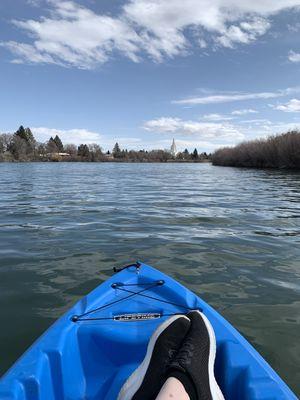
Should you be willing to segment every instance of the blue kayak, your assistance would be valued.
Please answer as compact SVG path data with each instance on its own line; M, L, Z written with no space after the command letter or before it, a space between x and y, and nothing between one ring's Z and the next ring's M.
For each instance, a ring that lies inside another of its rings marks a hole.
M150 336L161 322L172 315L185 313L192 309L201 309L210 321L215 331L217 343L215 370L216 379L226 399L237 400L245 399L262 400L296 399L295 395L268 364L246 340L222 317L200 298L173 279L157 270L144 264L138 263L124 268L83 298L42 335L11 368L0 380L0 400L75 399L88 399L115 400L124 382L144 358Z

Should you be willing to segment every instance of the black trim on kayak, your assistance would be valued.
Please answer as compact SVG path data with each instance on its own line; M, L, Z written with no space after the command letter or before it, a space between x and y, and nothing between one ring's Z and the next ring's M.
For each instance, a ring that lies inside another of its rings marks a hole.
M150 282L140 283L125 284L121 282L117 282L112 284L111 287L115 289L118 288L125 286L145 286L150 285L154 282L148 283ZM157 286L160 286L164 284L166 282L163 280L158 280L157 282L156 280Z
M165 300L157 298L153 296L143 294L139 293L138 293L141 297L150 298L148 299L156 300L163 303L173 305L177 307L180 307L185 309L188 311L192 310L194 309L180 304L179 304ZM136 292L130 291L130 290L119 287L118 289L125 292L130 293L134 293L138 294Z
M138 292L134 292L128 296L103 305L104 306L101 306L86 312L80 315L75 315L70 319L74 322L81 321L79 320L83 321L81 318L94 312L99 311L105 308L113 305L130 298L154 287L158 286L156 281L153 285L153 282L150 287L147 287ZM89 319L85 319L83 320L87 320Z
M74 322L94 321L98 321L109 320L117 321L119 320L114 317L97 317L97 318L79 319L75 321L71 320ZM169 313L167 314L160 314L158 318L167 317L178 315L182 315L184 313ZM200 309L196 309L198 310L202 312L202 310ZM73 316L72 318L76 317L77 316Z
M90 321L111 320L115 320L115 317L100 317L82 318L95 312L111 306L120 302L126 300L135 296L139 296L153 300L155 300L165 304L169 304L183 309L186 311L184 312L190 311L194 309L184 305L165 300L143 293L153 288L163 286L166 282L163 280L158 280L153 282L132 284L127 284L120 282L113 283L111 286L114 289L128 293L130 294L122 298L108 303L94 309L88 311L80 315L75 315L70 318L72 322ZM146 286L146 287L136 292L125 288L125 287L129 286ZM166 316L178 315L183 313L174 313L170 314L161 314L161 317ZM134 265L130 265L123 268L127 268ZM198 310L202 312L204 310L200 309Z
M117 272L121 272L123 270L131 267L135 267L137 269L137 273L138 273L141 266L141 263L139 261L135 261L137 262L118 268L119 267L113 267L113 271L117 273Z

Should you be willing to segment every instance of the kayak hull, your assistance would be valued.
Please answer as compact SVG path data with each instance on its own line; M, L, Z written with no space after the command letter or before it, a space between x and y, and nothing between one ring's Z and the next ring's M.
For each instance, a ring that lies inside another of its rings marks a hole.
M134 267L127 268L114 275L77 303L36 341L0 380L0 399L5 400L27 400L88 399L115 400L124 382L140 363L145 355L148 341L151 335L160 323L174 313L184 313L190 309L201 309L210 321L215 331L217 343L217 354L215 366L215 373L217 381L227 399L266 400L293 399L297 398L276 373L253 347L219 314L199 297L170 277L147 265L142 264L138 270Z

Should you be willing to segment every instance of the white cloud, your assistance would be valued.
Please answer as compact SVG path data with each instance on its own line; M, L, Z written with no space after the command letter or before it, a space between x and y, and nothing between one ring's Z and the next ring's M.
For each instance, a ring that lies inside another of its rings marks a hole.
M288 24L287 27L289 31L293 33L298 32L299 32L300 28L300 24L298 21L297 23L293 22L292 24Z
M58 135L64 144L73 143L71 144L79 145L83 143L88 144L96 143L100 144L102 137L99 133L90 131L85 129L72 129L66 130L58 129L43 127L36 127L31 129L35 137L39 141L44 142L49 140L51 136L53 137Z
M251 119L247 120L243 120L238 123L249 124L253 124L257 125L258 124L263 125L261 124L266 125L270 125L271 123L272 122L266 119Z
M161 117L161 118L150 120L144 123L143 128L148 131L152 132L186 136L187 135L192 135L202 139L218 139L220 138L225 139L238 140L243 139L244 135L235 127L228 123L205 122L201 122L188 120L185 121L179 118L165 117Z
M52 136L58 135L64 144L72 143L78 146L83 143L87 144L98 143L104 150L111 149L117 141L122 149L133 149L137 150L144 149L170 149L172 138L176 136L176 143L178 148L182 150L187 147L191 150L196 147L201 151L212 151L217 148L227 145L232 145L246 139L253 139L297 129L300 129L300 123L272 122L265 119L257 119L241 121L239 126L227 123L197 122L199 121L185 121L178 118L169 118L163 117L145 122L143 127L146 131L156 133L166 134L166 136L161 135L157 135L157 140L154 136L146 137L116 137L114 138L84 129L72 129L66 130L43 127L38 127L32 128L32 132L38 141L45 142Z
M53 8L51 16L47 18L45 17L40 20L14 21L14 24L25 31L29 36L34 38L32 45L14 42L1 43L1 45L7 47L17 57L12 62L53 63L68 66L74 66L84 69L89 69L108 60L111 55L112 51L118 51L133 61L138 61L138 53L141 43L141 39L131 26L123 20L104 15L98 15L91 10L80 6L74 2L70 1L50 1Z
M203 38L199 38L198 40L198 44L201 49L204 49L208 47L206 46L208 46L206 42Z
M40 4L42 0L26 0L26 3L31 6L34 7L38 7Z
M288 103L278 105L272 107L274 108L281 111L288 112L300 112L300 100L294 98L287 102Z
M268 92L262 93L228 94L213 95L197 97L188 98L180 100L173 101L174 104L187 104L191 105L202 104L211 104L231 102L238 101L258 99L265 99L277 97L276 93Z
M162 146L163 141L169 144L172 137L176 137L176 143L182 148L187 147L190 149L197 147L207 151L211 151L216 148L226 145L233 145L244 140L250 140L260 138L264 138L268 136L286 132L292 130L300 129L300 122L291 123L281 122L273 122L266 119L256 119L241 121L237 124L221 123L209 123L194 121L185 121L179 118L169 118L163 117L145 122L143 128L149 132L165 134L171 139L165 140L160 139L157 143L161 144L160 148L165 148L171 146Z
M207 121L222 121L231 120L234 118L232 117L220 114L214 113L210 113L212 114L206 114L201 118Z
M300 6L300 0L184 0L128 0L117 16L100 14L71 0L48 0L49 12L38 19L32 20L14 21L15 25L26 33L28 38L27 43L10 41L0 43L14 54L13 62L48 63L87 69L93 68L108 61L115 53L119 53L135 62L139 62L144 54L159 63L164 59L186 54L194 48L204 52L208 46L234 47L239 44L249 44L265 34L270 27L269 17L286 9Z
M268 127L266 124L266 129L269 131L268 134L272 134L271 135L280 133L284 133L289 131L298 130L300 129L300 122L290 123L283 122L279 122L277 123L271 123Z
M300 123L294 123L278 122L274 123L270 121L266 120L262 120L261 122L253 123L246 127L242 130L247 138L249 140L258 138L267 137L271 135L281 134L286 132L300 129Z
M265 34L270 27L270 23L266 19L262 18L255 18L251 21L243 22L239 25L232 25L224 31L222 35L217 38L218 43L225 47L233 48L236 43L248 44L264 34Z
M232 111L231 115L239 115L237 116L243 115L257 113L259 112L253 109L239 109L241 110L236 110Z
M114 138L106 136L102 136L101 143L97 143L99 144L105 148L109 149L113 148L116 142L118 142L118 143L122 149L142 149L144 144L141 138L137 137L114 137Z
M140 149L142 146L142 139L138 137L113 137L95 132L85 129L72 129L66 130L53 128L43 127L35 127L31 129L36 139L41 142L45 142L49 140L51 136L54 137L58 135L64 144L73 144L77 145L84 144L91 144L95 143L99 145L104 149L112 149L117 141L122 148L132 149Z
M4 44L0 42L0 46L4 46L8 49L17 57L12 60L13 63L21 63L26 62L35 63L39 63L58 64L58 62L54 60L52 56L46 53L42 53L34 46L29 44L14 42L16 41L9 41Z
M250 93L234 92L230 92L218 94L211 94L198 97L194 97L186 98L179 100L172 101L173 104L192 105L196 105L213 104L231 102L250 100L261 99L265 99L276 98L286 96L290 94L300 92L300 87L296 87L294 88L288 88L283 90L279 90L274 92L266 92Z
M297 53L291 50L289 53L288 57L289 61L296 63L300 62L300 53Z

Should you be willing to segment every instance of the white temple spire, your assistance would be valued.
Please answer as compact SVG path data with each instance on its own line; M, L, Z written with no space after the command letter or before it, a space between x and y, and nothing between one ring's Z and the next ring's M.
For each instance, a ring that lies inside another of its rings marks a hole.
M177 150L174 138L173 139L172 144L170 149L170 153L174 156L176 156L177 152Z

